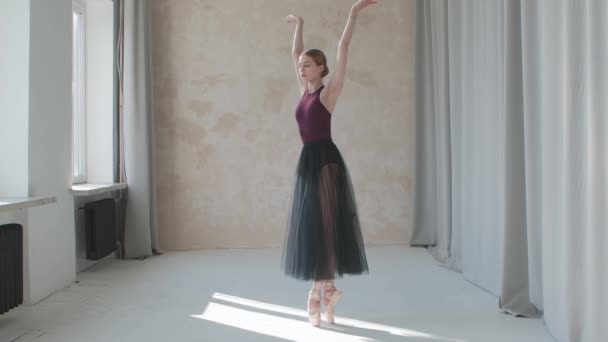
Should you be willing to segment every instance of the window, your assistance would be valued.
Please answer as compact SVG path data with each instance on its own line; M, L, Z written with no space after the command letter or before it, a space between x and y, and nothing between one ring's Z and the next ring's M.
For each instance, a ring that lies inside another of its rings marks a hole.
M86 182L86 131L85 120L86 116L85 109L85 8L83 4L75 1L73 3L73 28L72 57L73 67L72 88L73 110L73 144L72 148L73 176L73 183L82 183Z

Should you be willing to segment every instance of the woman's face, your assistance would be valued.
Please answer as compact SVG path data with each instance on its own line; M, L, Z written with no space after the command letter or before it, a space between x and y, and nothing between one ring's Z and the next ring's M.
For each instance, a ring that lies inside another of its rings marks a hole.
M308 81L312 81L321 78L322 70L323 72L324 66L322 65L317 65L313 58L305 54L301 54L299 60L299 70L300 76L303 80Z

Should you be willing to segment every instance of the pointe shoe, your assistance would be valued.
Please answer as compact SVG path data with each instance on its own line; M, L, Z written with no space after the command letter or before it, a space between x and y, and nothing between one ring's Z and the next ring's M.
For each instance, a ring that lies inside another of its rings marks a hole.
M321 306L321 302L320 289L318 290L311 290L309 294L307 306L308 314L309 321L312 326L316 327L320 326L321 320L321 312L320 314Z
M335 324L334 315L335 311L335 307L342 295L342 291L338 289L332 284L331 286L326 286L324 289L324 295L325 315L327 322L331 324Z

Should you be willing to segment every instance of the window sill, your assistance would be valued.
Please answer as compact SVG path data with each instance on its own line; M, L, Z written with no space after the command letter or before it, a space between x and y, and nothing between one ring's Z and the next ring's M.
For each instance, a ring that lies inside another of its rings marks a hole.
M0 211L7 211L23 209L34 207L41 206L48 204L55 203L57 197L51 196L49 197L28 197L6 198L0 198Z
M73 195L77 197L82 196L90 196L110 192L127 188L127 183L102 184L92 184L84 183L82 184L76 184L72 185L71 191Z

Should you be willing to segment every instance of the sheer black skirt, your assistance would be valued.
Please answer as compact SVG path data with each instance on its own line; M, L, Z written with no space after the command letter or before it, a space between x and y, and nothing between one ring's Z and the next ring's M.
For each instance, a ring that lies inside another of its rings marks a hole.
M292 196L288 219L288 224L283 253L283 269L286 275L303 280L331 280L337 276L341 277L345 274L360 274L368 272L368 268L358 216L355 196L346 166L338 149L332 140L323 140L304 144L296 170L295 184Z

